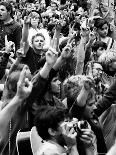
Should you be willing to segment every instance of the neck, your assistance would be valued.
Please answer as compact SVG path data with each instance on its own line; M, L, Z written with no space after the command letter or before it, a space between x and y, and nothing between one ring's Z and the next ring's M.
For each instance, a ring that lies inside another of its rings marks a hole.
M33 30L34 29L37 29L38 26L36 25L32 25Z
M10 17L9 17L4 21L4 25L5 24L12 22L14 20Z
M62 137L62 133L60 137L60 135L58 136L52 137L50 141L59 145L63 147L65 146L63 145L66 145L64 138Z
M42 51L42 49L36 49L34 48L35 53L39 55L41 55Z

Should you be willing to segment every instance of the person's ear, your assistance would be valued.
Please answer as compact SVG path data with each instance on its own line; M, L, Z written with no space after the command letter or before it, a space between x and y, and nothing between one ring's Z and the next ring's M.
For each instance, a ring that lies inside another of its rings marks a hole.
M49 135L54 136L56 135L56 131L50 128L48 130Z

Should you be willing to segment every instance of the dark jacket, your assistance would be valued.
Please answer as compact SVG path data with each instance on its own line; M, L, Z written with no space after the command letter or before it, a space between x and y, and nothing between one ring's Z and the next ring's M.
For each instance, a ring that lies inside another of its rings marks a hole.
M31 72L33 74L42 67L43 67L43 66L46 61L46 60L45 56L37 54L34 52L33 48L29 47L29 49L26 55L26 57L22 58L21 63L27 64L28 65Z
M7 127L4 132L4 135L2 135L2 139L0 139L0 155L8 155L9 153L9 143L10 145L10 155L17 155L16 142L16 138L17 132L21 129L28 128L29 130L33 126L34 112L33 104L36 103L36 106L39 106L39 102L44 95L48 81L48 79L46 79L42 78L38 73L33 79L32 81L33 83L33 88L32 92L27 100L18 107L17 111L16 111L11 119L11 120L7 126ZM3 103L3 107L5 105L6 103ZM38 102L35 101L38 100ZM35 110L36 112L36 109Z
M0 58L0 81L2 79L5 73L5 69L6 69L9 58L10 54L4 53Z

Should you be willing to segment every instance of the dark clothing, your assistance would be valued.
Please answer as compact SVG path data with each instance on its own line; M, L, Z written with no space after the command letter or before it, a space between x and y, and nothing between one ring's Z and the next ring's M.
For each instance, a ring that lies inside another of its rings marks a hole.
M104 138L102 131L102 129L98 119L96 115L94 119L92 119L88 120L88 121L90 125L92 130L96 136L97 140L97 147L98 153L105 153L102 155L106 155L104 154L108 151L107 150Z
M106 153L107 151L106 146L103 135L98 119L99 116L113 104L116 99L116 79L113 84L112 84L108 90L104 95L102 98L103 99L100 99L96 106L98 107L94 110L95 115L94 115L93 119L91 119L87 120L91 126L91 127L95 134L97 138L97 145L98 153ZM75 105L74 103L71 109L71 112L72 116L77 117L78 119L77 115L81 114L81 116L84 109L84 107L79 107L77 103L75 101Z
M0 140L0 155L8 155L9 153L9 143L10 145L10 155L18 155L16 147L16 138L17 132L21 129L25 129L25 128L29 130L33 127L34 123L34 118L36 113L38 109L41 105L41 101L43 98L47 90L48 85L52 79L56 72L53 68L50 72L48 80L41 77L39 73L38 73L34 76L32 80L33 86L32 92L31 93L27 100L19 106L17 110L14 114L12 118L4 132L4 134ZM3 106L7 103L3 103L2 107L5 107ZM10 135L10 139L9 137Z
M7 35L8 41L11 41L15 43L15 48L16 50L19 49L20 45L20 42L22 34L22 29L20 25L16 21L12 21L12 22L5 24L4 25L1 21L0 24L0 50L4 48L5 46L5 35Z
M50 6L51 0L45 0L46 6L46 7Z
M26 55L27 56L23 58L21 62L28 65L32 74L34 74L34 72L38 70L42 67L43 67L43 66L46 61L46 60L45 56L40 55L35 53L33 49L34 48L29 47L29 49Z
M33 122L30 123L30 120L32 120L29 115L31 113L32 115L31 109L32 111L33 104L37 97L37 95L40 100L42 98L43 94L45 91L47 80L42 78L39 74L33 79L33 89L32 93L31 93L29 98L23 103L21 105L14 114L6 129L5 128L4 136L3 134L0 143L0 155L8 155L9 153L9 141L10 143L10 155L17 155L16 144L16 138L17 132L21 129L27 128L27 126L30 130L32 126L30 125L33 125ZM4 105L6 103L3 103L3 107ZM9 140L9 136L10 134L10 138ZM28 102L31 101L33 102Z
M5 69L6 69L9 58L10 54L4 53L0 58L0 81L2 79L5 73Z

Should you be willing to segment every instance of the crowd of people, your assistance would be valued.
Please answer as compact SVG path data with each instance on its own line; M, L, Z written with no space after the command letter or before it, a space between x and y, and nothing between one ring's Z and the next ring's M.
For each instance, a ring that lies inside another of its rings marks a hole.
M21 155L17 147L17 135L22 131L31 131L34 127L37 133L37 137L40 137L40 142L35 144L37 145L36 151L33 151L31 139L29 135L30 146L28 145L32 151L27 153L30 155L116 155L116 33L115 10L115 2L110 2L93 0L35 0L31 1L23 0L2 0L0 3L0 155ZM25 147L24 149L29 149Z

